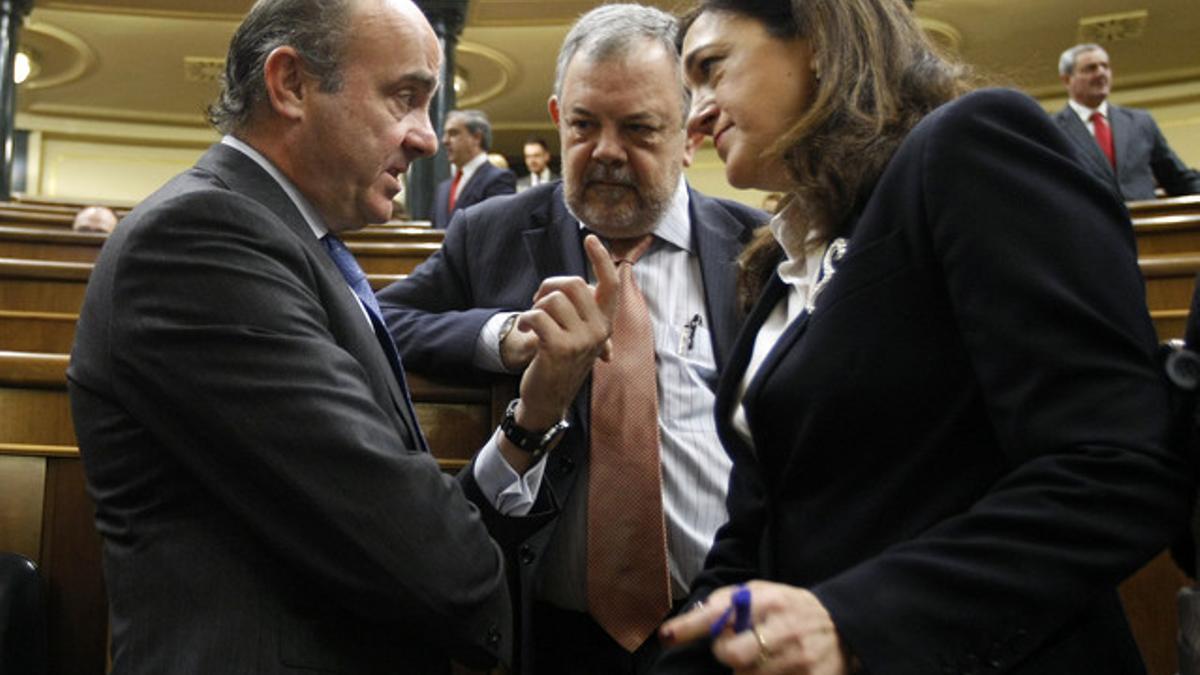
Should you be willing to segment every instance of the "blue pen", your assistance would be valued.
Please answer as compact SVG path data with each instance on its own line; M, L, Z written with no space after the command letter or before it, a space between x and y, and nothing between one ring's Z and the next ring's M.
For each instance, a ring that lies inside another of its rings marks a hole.
M734 633L738 633L752 629L751 604L751 594L749 589L744 586L739 586L732 596L732 604L734 611Z
M720 635L728 624L731 618L733 619L735 632L741 632L752 628L751 609L751 594L748 588L743 585L734 590L731 600L731 604L712 625L710 629L710 636L714 639Z

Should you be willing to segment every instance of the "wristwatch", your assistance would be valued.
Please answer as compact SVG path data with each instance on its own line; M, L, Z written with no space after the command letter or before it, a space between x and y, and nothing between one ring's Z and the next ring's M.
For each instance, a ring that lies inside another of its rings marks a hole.
M501 352L503 343L514 328L519 317L519 313L510 313L505 319L501 325L498 336L497 345Z
M532 459L536 461L545 453L550 446L560 438L570 426L566 419L561 419L547 430L543 431L531 431L518 426L515 420L515 412L520 398L512 400L507 407L500 428L503 435L519 449L530 454Z

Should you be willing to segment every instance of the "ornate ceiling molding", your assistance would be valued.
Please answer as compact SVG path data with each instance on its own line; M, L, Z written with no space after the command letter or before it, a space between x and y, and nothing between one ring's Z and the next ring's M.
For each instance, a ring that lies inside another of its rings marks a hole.
M24 26L21 35L21 45L37 62L37 70L31 77L20 85L23 89L30 90L43 89L62 85L79 79L96 67L97 59L94 51L82 38L60 27L48 23L29 21Z

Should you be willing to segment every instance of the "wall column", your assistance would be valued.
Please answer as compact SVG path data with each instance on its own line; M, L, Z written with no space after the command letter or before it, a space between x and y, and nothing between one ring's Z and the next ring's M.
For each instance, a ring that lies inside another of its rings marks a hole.
M24 18L32 8L33 0L0 0L0 149L3 153L3 165L0 169L0 200L11 200L12 183L13 143L15 128L15 98L14 63L18 48L19 33Z
M436 185L450 176L449 164L445 150L440 144L446 114L456 107L456 98L454 89L455 63L455 54L459 36L465 23L469 0L416 0L437 34L442 50L441 86L430 105L430 116L439 141L439 150L434 157L417 160L409 169L407 179L406 207L410 218L416 220L432 220Z

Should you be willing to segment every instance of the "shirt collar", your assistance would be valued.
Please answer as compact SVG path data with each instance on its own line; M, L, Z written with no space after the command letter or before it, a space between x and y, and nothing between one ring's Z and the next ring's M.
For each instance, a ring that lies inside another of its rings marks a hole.
M1101 102L1100 106L1096 108L1091 108L1079 103L1073 99L1068 99L1068 104L1080 119L1086 124L1091 122L1091 117L1094 112L1099 111L1106 120L1110 119L1109 116L1107 100Z
M487 161L487 156L485 152L481 152L467 162L461 169L462 170L464 179L473 174L483 163Z
M244 154L265 170L280 186L296 206L318 240L324 237L330 231L321 216L290 179L285 176L275 165L258 151L243 141L231 135L225 135L221 140L222 144L232 148Z
M658 238L688 253L692 253L690 219L689 208L690 198L686 181L681 173L677 186L667 210L655 227L653 234ZM591 229L572 212L568 204L567 209L575 217L581 228Z

